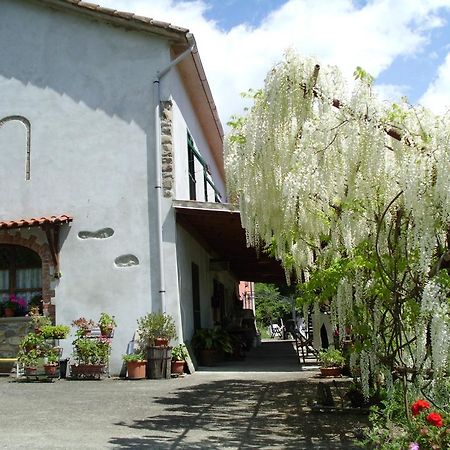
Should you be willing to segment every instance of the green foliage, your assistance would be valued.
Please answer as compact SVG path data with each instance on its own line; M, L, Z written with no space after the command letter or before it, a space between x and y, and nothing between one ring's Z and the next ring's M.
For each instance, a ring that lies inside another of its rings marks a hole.
M107 328L111 327L113 328L117 326L114 316L110 316L110 315L104 312L102 312L99 319L98 324L101 329L103 328Z
M291 313L291 305L289 299L280 295L279 289L275 285L260 283L255 283L255 315L257 322L267 325Z
M360 80L370 86L374 84L375 78L359 66L357 66L353 74L356 80Z
M141 353L133 353L131 354L126 354L122 356L123 361L128 362L134 362L141 361L145 361L145 358L143 354Z
M343 367L345 362L345 358L342 354L342 352L336 349L328 348L330 349L320 351L318 358L321 367Z
M150 313L138 319L138 325L139 343L142 349L155 344L154 343L155 339L160 338L171 340L177 338L175 322L172 317L165 313L156 313Z
M204 328L196 330L192 338L192 346L197 350L207 349L205 350L212 349L222 351L226 353L232 353L232 343L231 338L228 332L223 329L219 327L214 327L216 328L208 329Z
M450 448L450 435L449 431L450 417L449 405L448 401L450 392L447 388L447 397L444 406L435 406L434 402L428 402L429 406L418 412L413 412L413 404L418 400L427 400L415 386L410 386L406 397L413 400L408 402L408 410L414 414L410 418L406 414L404 404L404 389L401 380L397 380L392 389L384 392L384 398L379 407L372 407L370 416L371 428L367 431L366 439L362 442L363 448L386 450L396 449L400 450L408 449L411 443L417 443L420 449L439 449ZM442 426L437 426L427 420L429 413L438 413L443 422Z
M19 349L22 353L27 354L25 353L35 352L39 356L44 356L49 346L49 344L45 342L45 340L43 336L39 334L31 333L26 334L21 340L19 344Z
M186 347L184 344L180 344L172 348L172 360L177 361L184 361L189 355Z
M42 335L45 339L63 339L67 338L68 334L69 334L70 328L69 326L61 325L48 325L41 327L41 331Z
M105 338L91 338L83 336L80 336L73 342L74 356L79 364L107 364L111 349L109 340Z
M39 309L40 308L36 306L31 308L28 314L31 319L33 325L35 329L39 329L44 326L51 325L51 320L50 318L46 316L40 315Z
M49 349L46 355L48 365L49 364L54 364L58 363L59 359L59 349L57 348L53 348Z
M35 367L38 365L39 359L41 356L40 352L37 350L33 350L25 351L21 350L18 354L18 362L22 364L26 367Z

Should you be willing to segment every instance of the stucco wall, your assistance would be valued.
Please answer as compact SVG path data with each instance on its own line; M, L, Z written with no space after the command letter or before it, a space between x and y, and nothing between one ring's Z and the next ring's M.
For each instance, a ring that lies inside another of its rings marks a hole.
M25 116L31 123L31 180L24 181L25 135L22 123L10 122L0 127L0 152L2 159L0 170L0 219L8 219L66 213L74 216L73 224L65 226L62 234L61 265L62 277L56 285L56 314L58 323L68 324L80 315L97 319L102 310L117 316L119 324L113 343L112 372L117 371L121 364L120 357L132 336L137 317L151 309L151 293L155 291L150 263L156 263L153 219L155 202L152 182L148 183L147 173L154 173L152 155L154 151L152 104L152 82L157 71L169 61L169 50L165 41L74 15L60 12L30 2L18 0L2 0L0 19L0 118L14 114ZM106 227L114 229L112 237L82 239L77 235L83 231L93 232ZM140 265L117 268L115 258L128 254L136 255ZM70 345L66 345L65 355L70 354Z
M199 243L182 227L178 225L177 230L177 249L179 290L181 294L180 303L183 332L183 340L190 340L194 331L193 324L192 277L191 263L197 264L199 268L200 282L201 327L205 328L214 326L212 312L211 299L213 292L213 280L215 279L224 284L225 290L226 312L231 313L233 307L232 303L236 280L227 272L211 272L209 262L211 257Z
M183 87L177 70L172 70L166 84L168 89L170 88L173 99L173 120L174 152L175 158L174 165L175 177L176 181L175 186L175 198L179 200L189 200L188 158L187 143L187 133L188 129L193 138L199 152L209 166L216 188L220 191L223 201L225 200L225 186L212 155L211 151L205 138L201 127L196 117L190 101ZM197 201L204 201L203 180L203 172L200 166L196 171L198 180L197 185ZM213 197L208 201L214 201Z

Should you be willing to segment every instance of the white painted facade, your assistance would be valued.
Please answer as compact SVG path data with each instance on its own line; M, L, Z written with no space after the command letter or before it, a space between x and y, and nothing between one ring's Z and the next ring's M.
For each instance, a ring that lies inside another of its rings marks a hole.
M11 121L0 127L0 205L0 220L67 214L74 216L73 223L62 228L60 258L61 279L52 281L57 324L67 324L81 316L97 320L102 311L115 315L118 325L112 345L111 371L116 374L121 366L121 357L133 335L138 317L160 308L157 247L155 171L155 127L153 82L158 72L171 61L170 46L166 38L96 20L87 14L79 14L51 8L33 1L3 0L0 7L0 118L13 115L25 116L31 123L30 181L25 179L25 133L22 123ZM193 333L190 264L195 260L201 269L202 326L212 325L210 298L213 278L221 278L231 298L235 281L227 275L210 273L208 264L209 255L193 238L176 224L171 197L162 199L163 225L163 246L166 286L166 311L175 317L181 340L189 339ZM209 167L217 188L225 199L224 184L182 80L175 68L161 82L161 100L173 100L174 199L188 199L187 130L191 134L199 151ZM114 234L107 238L79 238L79 232L93 232L107 227L114 229ZM119 268L114 262L120 255L134 255L140 264ZM46 238L40 227L19 232L35 235L42 244ZM71 354L71 336L64 344L64 357ZM16 233L20 230L5 231L0 233ZM196 200L203 200L200 190Z

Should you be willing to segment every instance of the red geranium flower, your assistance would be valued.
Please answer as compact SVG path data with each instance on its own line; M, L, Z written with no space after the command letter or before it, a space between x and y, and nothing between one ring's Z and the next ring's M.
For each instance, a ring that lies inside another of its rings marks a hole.
M420 399L419 399L411 406L413 416L417 416L422 410L431 408L430 407L430 405L427 401Z
M443 420L440 414L433 412L426 417L426 420L431 424L437 427L442 427L443 425Z

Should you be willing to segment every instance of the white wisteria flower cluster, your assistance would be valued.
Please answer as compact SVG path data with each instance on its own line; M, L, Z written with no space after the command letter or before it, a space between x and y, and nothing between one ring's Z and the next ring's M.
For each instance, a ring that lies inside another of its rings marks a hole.
M315 252L320 249L322 236L332 236L327 252L343 247L350 253L361 241L384 231L389 232L389 221L396 220L389 210L384 217L387 224L383 230L377 230L378 219L390 202L401 205L406 215L410 216L410 238L407 243L409 250L418 254L417 268L424 277L429 271L437 236L446 230L450 221L450 118L435 116L422 108L413 108L405 103L392 107L377 100L369 83L360 79L350 87L336 67L319 67L314 59L303 59L289 51L282 62L274 67L267 77L263 89L256 93L254 105L248 115L228 137L225 150L229 190L239 198L242 220L250 245L256 246L276 241L276 254L287 266L297 270L310 266Z
M388 357L400 349L400 362L409 367L424 366L431 340L432 352L427 364L436 372L449 370L450 307L445 293L449 290L431 279L436 275L436 251L448 245L450 233L450 115L437 116L421 107L413 107L406 102L388 105L378 100L372 89L370 76L360 71L355 82L346 83L337 67L320 65L313 59L300 57L293 52L287 52L283 61L269 72L262 90L254 93L254 104L245 118L236 121L224 147L228 185L231 195L239 201L242 222L250 245L257 247L272 244L272 250L289 272L308 274L320 260L322 264L343 256L350 259L365 242L375 250L379 261L378 273L388 291L392 285L392 301L400 306L389 310L380 297L369 293L376 286L367 271L345 276L338 285L331 311L334 320L341 330L352 325L352 313L366 302L365 319L370 330L362 343L359 360L364 392L368 396L370 370L386 378L395 363L388 369L378 357L382 352L379 336L383 325L397 336L389 335L383 344ZM394 273L400 273L396 264L402 265L402 253L408 261L401 283L383 268L382 254L394 261ZM418 323L411 323L414 308L410 301L419 303ZM396 313L405 321L401 329L395 325ZM396 339L405 340L404 346ZM357 363L353 354L352 365Z

